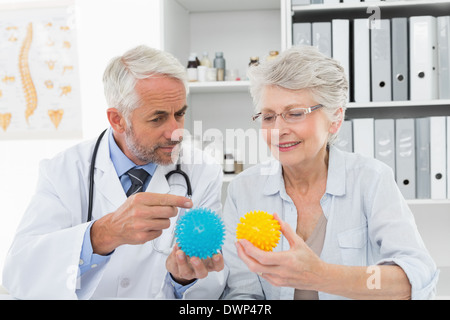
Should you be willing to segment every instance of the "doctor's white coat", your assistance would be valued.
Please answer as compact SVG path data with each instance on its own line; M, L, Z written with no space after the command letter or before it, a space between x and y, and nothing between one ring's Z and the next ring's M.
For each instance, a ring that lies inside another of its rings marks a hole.
M62 299L119 298L137 298L141 299L174 298L174 290L169 280L165 264L167 256L154 250L151 242L141 245L124 245L117 248L105 265L94 267L78 278L81 249L84 235L87 226L88 186L89 171L95 140L79 144L49 160L43 160L40 165L39 179L36 192L22 219L11 247L7 256L3 273L3 284L12 296L21 299ZM191 179L194 207L206 207L221 214L221 198L222 173L221 166L198 150L193 151L184 145L181 160L183 169ZM100 143L95 168L93 221L107 214L114 211L127 199L109 155L108 138L108 131ZM185 292L183 299L218 299L224 289L227 269L222 271L210 273L207 278L200 280ZM186 196L186 185L182 176L177 174L169 178L169 183L165 178L165 174L174 169L174 165L157 167L146 191L158 193L168 193ZM175 216L171 221L171 227L165 230L158 241L162 244L169 240L176 221Z

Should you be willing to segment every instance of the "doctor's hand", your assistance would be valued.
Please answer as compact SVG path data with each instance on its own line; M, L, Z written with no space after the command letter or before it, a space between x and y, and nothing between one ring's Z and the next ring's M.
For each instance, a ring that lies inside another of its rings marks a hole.
M166 261L166 268L171 274L173 279L178 283L182 285L186 285L198 279L206 278L209 272L220 271L224 268L224 262L222 254L215 254L212 258L202 259L195 257L188 257L176 244Z
M116 211L106 215L94 222L91 228L91 240L93 251L95 254L105 255L109 254L119 246L125 244L143 244L160 236L163 230L169 228L170 224L170 218L176 216L179 208L190 208L194 205L191 200L185 197L168 194L160 194L145 192L140 192L127 198L127 200Z
M313 252L300 236L286 223L281 220L276 213L273 217L280 222L281 231L289 243L289 250L280 252L267 252L255 247L248 241L243 239L236 242L237 252L242 261L246 263L250 271L256 273L270 283L275 286L293 287L297 289L311 290L315 283L318 277L317 272L323 269L324 265L323 261Z

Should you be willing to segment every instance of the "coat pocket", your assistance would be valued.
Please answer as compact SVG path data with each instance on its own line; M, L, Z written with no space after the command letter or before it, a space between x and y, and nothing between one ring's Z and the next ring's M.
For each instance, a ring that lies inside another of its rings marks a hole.
M367 225L362 226L344 231L338 234L338 241L341 253L342 260L344 265L359 266L363 266L367 264L367 238L368 236Z

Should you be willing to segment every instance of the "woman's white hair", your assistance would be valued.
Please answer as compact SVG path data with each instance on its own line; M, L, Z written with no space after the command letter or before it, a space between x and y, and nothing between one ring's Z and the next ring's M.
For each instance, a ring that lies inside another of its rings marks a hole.
M258 66L249 68L248 75L250 82L250 92L254 103L256 114L262 109L261 100L262 92L266 86L276 86L291 90L308 90L311 94L314 100L323 105L322 109L328 116L332 122L344 119L348 95L348 82L343 68L338 61L330 58L319 52L317 48L310 46L296 46L284 51L275 59L263 62ZM328 138L328 144L331 145L337 137L337 134L331 134ZM342 107L343 113L337 112Z
M136 92L135 87L138 80L145 79L152 77L170 77L180 80L184 85L186 89L186 94L188 94L188 84L186 70L174 56L166 52L141 45L128 51L122 56L116 57L112 59L105 70L103 77L104 92L108 106L116 108L121 112L127 121L132 111L139 106L139 102L140 98Z

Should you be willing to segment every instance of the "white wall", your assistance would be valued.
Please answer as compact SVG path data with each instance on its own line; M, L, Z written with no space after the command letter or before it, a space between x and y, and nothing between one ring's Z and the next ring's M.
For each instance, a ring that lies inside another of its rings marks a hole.
M161 25L160 16L161 0L75 0L77 27L81 90L81 104L83 124L83 140L96 137L107 125L106 114L106 104L103 94L102 77L103 71L110 59L139 44L144 44L157 48L161 48ZM51 157L57 153L79 142L79 140L18 140L14 141L0 141L0 275L3 268L4 260L19 222L34 192L37 180L38 166L40 160ZM26 2L43 2L38 0L0 0L0 4Z

